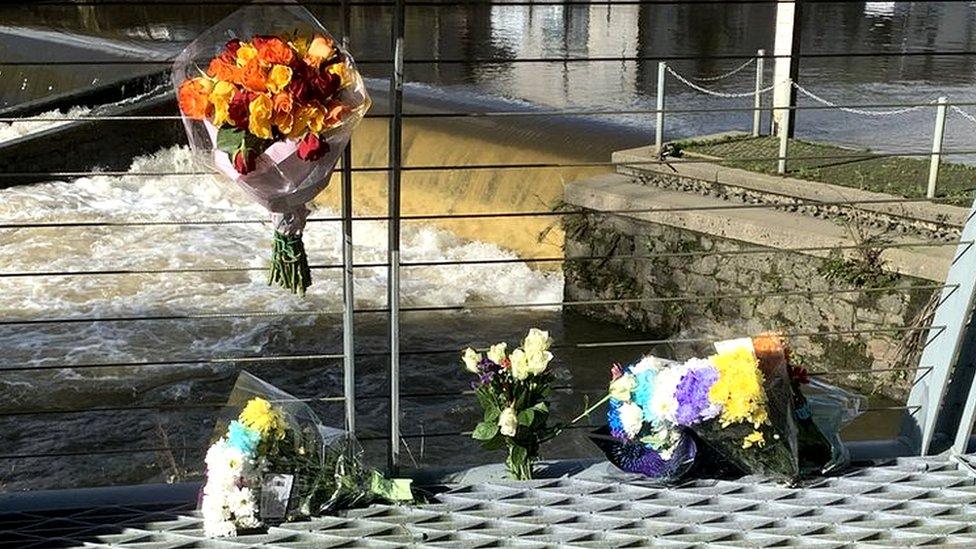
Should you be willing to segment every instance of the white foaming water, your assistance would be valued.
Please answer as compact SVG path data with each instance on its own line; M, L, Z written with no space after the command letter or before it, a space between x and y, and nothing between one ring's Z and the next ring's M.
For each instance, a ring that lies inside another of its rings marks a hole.
M343 302L339 269L315 270L314 283L304 299L265 283L271 231L267 223L205 225L121 226L110 223L168 220L265 220L268 213L248 200L235 185L213 176L141 176L136 173L200 171L186 147L174 147L134 160L127 176L93 176L69 182L51 182L0 190L0 218L8 222L105 222L109 226L26 228L0 231L0 262L7 272L173 269L252 268L249 272L0 277L0 315L7 319L216 314L266 311L280 313L300 311L338 312ZM190 356L259 353L274 331L267 329L274 319L168 322L163 330L154 322L132 322L5 327L0 333L0 347L9 364L74 363L93 361L152 360ZM435 306L480 303L550 303L562 300L562 274L532 270L523 262L488 265L457 265L402 269L402 305ZM437 260L514 259L518 256L491 243L463 241L442 228L407 222L403 225L401 258L404 262ZM308 223L304 238L312 264L341 264L340 223L324 221ZM360 264L386 261L387 230L384 221L354 222L355 261ZM384 307L386 299L386 268L357 269L356 296L359 307ZM290 323L311 323L313 316L288 318ZM312 217L333 218L336 212L319 210Z
M6 123L0 123L0 143L13 140L27 135L71 123L71 119L87 115L91 109L87 107L72 107L68 111L63 113L57 110L50 111L37 115L31 118L41 118L46 120L40 121L21 121Z

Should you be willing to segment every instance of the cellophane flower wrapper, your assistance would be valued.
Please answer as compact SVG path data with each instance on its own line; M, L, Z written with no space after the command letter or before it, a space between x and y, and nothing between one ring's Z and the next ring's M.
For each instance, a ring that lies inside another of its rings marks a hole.
M275 282L297 293L304 294L305 288L311 284L311 276L301 238L310 210L306 206L329 185L331 176L354 131L371 104L365 85L353 58L313 15L295 2L284 0L277 2L265 0L259 3L244 6L201 34L186 47L173 62L171 79L177 91L187 80L207 75L209 64L234 40L248 41L255 37L294 37L311 40L314 36L322 36L331 43L342 66L342 86L333 99L346 107L341 116L341 122L316 134L325 152L313 160L299 158L300 139L278 134L273 136L274 142L262 150L246 173L239 171L234 158L218 146L218 128L209 115L201 120L190 117L181 109L182 119L191 148L202 163L233 181L252 199L270 212L275 235L269 284Z
M220 412L215 430L215 441L208 453L208 471L201 501L206 533L213 537L233 536L232 525L239 531L332 512L377 501L395 501L408 499L402 493L391 495L389 481L383 480L380 474L364 465L363 452L354 436L342 429L325 425L307 403L246 372L241 372L224 408ZM242 450L243 465L239 476L233 484L250 492L255 511L243 513L244 521L232 512L237 504L234 500L241 493L230 488L230 497L223 496L221 490L226 490L219 477L219 467L214 466L212 453L218 457L222 446L232 452ZM222 511L217 503L230 500L229 508Z
M786 361L758 356L758 367L761 372L762 390L765 396L766 421L758 425L745 421L723 424L721 416L689 425L697 435L717 453L746 473L770 477L781 482L794 483L800 475L797 437L797 427L794 415L791 383ZM748 339L721 342L715 346L720 356L727 343L751 347ZM746 442L754 433L760 433L762 441Z
M839 435L843 429L863 413L867 406L867 399L863 396L817 379L813 379L799 387L807 404L804 410L797 410L798 416L808 413L819 433L829 445L829 458L819 466L819 474L830 474L843 469L850 464L850 451Z

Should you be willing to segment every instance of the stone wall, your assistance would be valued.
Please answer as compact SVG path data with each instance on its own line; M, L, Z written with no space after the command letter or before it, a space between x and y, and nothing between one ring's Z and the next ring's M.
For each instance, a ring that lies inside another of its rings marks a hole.
M914 373L903 368L917 363L917 341L925 333L919 327L937 283L888 272L858 273L865 266L838 253L822 257L766 248L755 254L756 243L748 243L639 219L595 213L566 217L565 299L570 300L625 299L633 302L575 307L582 314L619 323L648 333L656 339L713 339L754 334L768 329L797 334L790 338L796 361L815 372L830 372L829 381L903 400ZM707 352L704 344L691 342L675 353ZM603 259L572 261L574 257L595 257Z

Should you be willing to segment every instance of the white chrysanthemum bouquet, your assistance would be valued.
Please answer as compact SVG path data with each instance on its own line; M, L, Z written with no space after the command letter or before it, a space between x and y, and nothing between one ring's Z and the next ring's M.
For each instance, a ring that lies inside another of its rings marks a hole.
M363 465L356 440L344 431L323 426L308 405L243 371L228 402L228 410L241 410L212 445L206 455L207 475L200 504L205 533L209 537L234 537L239 530L252 530L262 526L315 515L374 501L408 501L412 499L408 481L398 480L389 481Z

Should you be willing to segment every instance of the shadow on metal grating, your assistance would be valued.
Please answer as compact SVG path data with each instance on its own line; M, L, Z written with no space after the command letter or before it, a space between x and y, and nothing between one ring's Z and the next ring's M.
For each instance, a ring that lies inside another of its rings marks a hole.
M752 476L734 480L699 480L680 487L659 487L640 480L619 481L604 462L571 477L521 482L499 480L460 486L439 494L431 503L414 506L378 505L303 522L292 523L231 539L209 540L203 536L201 520L193 503L97 507L54 512L13 512L0 515L0 547L131 547L146 548L227 547L446 547L636 547L651 544L664 547L808 547L825 548L931 546L976 547L976 479L972 467L973 456L958 457L901 458L886 465L856 469L842 476L819 480L809 485L790 489Z

